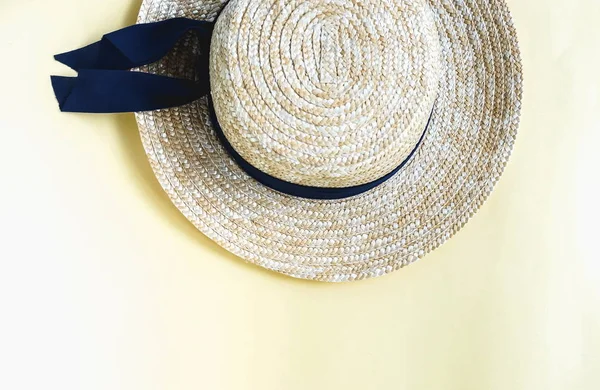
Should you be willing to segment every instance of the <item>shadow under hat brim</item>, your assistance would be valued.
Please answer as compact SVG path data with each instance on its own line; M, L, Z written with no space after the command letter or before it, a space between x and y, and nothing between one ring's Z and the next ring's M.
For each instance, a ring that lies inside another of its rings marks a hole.
M505 0L484 0L456 1L428 0L434 13L442 47L443 74L439 94L427 133L411 162L384 184L364 194L341 200L309 200L279 193L257 182L242 171L220 144L209 117L207 100L203 98L186 106L136 114L142 141L150 163L160 183L178 209L203 233L229 251L252 263L294 277L326 281L348 281L383 275L412 263L440 245L458 231L479 208L490 193L503 171L513 146L518 126L522 88L522 70L516 35ZM137 22L148 22L183 16L200 19L213 19L222 6L221 1L165 0L144 0ZM192 38L183 42L166 58L143 69L148 72L191 78L197 53Z

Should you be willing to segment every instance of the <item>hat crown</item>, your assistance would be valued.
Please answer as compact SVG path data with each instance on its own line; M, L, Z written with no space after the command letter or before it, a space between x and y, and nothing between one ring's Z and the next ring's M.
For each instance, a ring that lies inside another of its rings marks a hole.
M260 170L277 178L297 184L319 187L349 187L373 181L394 170L409 156L423 134L436 97L440 75L440 45L433 14L425 0L337 0L325 2L317 0L288 1L274 0L231 0L221 14L214 29L211 48L210 73L213 102L219 123L232 147L247 161Z

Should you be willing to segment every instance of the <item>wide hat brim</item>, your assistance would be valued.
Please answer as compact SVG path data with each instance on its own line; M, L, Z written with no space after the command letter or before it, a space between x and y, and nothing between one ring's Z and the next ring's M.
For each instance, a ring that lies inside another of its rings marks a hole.
M412 263L440 245L458 231L479 208L490 193L503 171L513 146L518 126L522 88L522 70L516 35L505 0L428 0L436 21L442 52L443 73L438 97L426 135L411 161L399 173L377 188L352 198L337 200L310 200L279 193L257 182L240 169L219 142L211 123L206 98L181 107L136 114L142 141L152 167L160 183L178 209L204 234L231 252L249 262L294 277L325 281L350 281L383 275ZM220 0L143 0L138 22L143 23L178 17L213 20L223 5ZM182 41L168 57L143 69L149 72L193 79L197 49L191 37Z

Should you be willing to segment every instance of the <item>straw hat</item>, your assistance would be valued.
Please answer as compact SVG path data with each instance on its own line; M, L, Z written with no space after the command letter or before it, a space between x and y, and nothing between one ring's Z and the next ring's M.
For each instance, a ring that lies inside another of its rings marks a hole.
M227 5L221 0L144 0L138 20L139 24L177 17L212 20L219 14L212 38L210 57L211 95L218 121L231 146L249 163L273 177L302 186L342 188L370 183L404 164L391 178L367 192L349 198L317 200L281 193L254 180L236 164L215 133L207 97L180 107L136 114L143 143L154 173L175 205L200 231L231 252L254 264L295 277L325 281L348 281L383 275L416 261L456 233L483 203L502 173L514 143L519 118L522 80L520 59L515 32L505 0L231 0ZM164 75L192 78L198 49L192 36L183 40L168 57L141 70Z

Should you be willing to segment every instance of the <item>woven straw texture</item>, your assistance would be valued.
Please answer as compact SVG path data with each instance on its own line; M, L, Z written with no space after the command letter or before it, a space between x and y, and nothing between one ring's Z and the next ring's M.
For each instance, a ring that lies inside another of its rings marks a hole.
M290 182L317 187L348 187L373 181L389 173L406 159L422 135L437 95L440 75L440 46L433 15L430 8L413 0L375 1L359 2L346 0L330 1L315 0L287 1L236 0L230 2L219 17L213 37L211 52L211 77L212 95L220 125L232 146L252 165L271 175Z
M211 61L211 80L222 80L213 86L217 113L226 133L241 154L262 169L290 181L314 185L332 183L341 186L363 182L386 173L412 150L433 107L432 119L422 143L408 165L384 184L362 195L342 200L313 201L280 194L251 179L236 165L221 146L209 120L206 98L182 107L136 114L144 147L155 174L172 201L199 230L231 252L254 264L295 277L325 281L349 281L384 275L418 260L457 232L483 203L502 173L513 146L519 119L522 82L522 70L514 27L504 0L436 0L380 2L375 0L299 1L263 1L233 0L214 31L223 40L213 41ZM138 22L148 22L181 16L212 20L226 3L213 0L144 0ZM168 57L143 69L148 72L194 79L194 65L198 50L193 37L183 40ZM255 78L254 88L249 85L245 75Z

